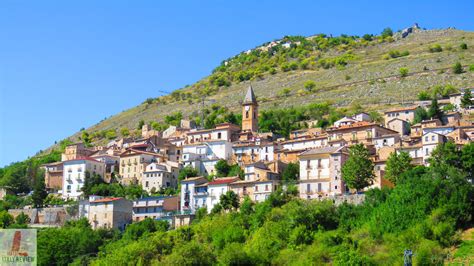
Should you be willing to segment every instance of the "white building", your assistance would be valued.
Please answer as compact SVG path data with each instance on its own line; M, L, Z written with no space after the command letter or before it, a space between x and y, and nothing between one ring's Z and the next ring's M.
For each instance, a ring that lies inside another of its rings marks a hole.
M391 147L400 142L400 135L398 134L386 134L388 135L384 135L377 137L372 138L372 141L376 149L379 149L383 147Z
M80 158L63 162L63 184L61 193L63 198L68 199L78 199L82 194L81 190L84 184L86 176L86 172L91 175L97 174L103 178L105 175L105 164L92 158L88 157L80 157Z
M183 146L183 150L182 161L185 167L190 166L198 170L199 173L204 175L207 174L213 174L215 165L220 159L229 160L232 155L232 142L225 140L209 140L211 141L200 142L192 144L187 144Z
M169 216L173 214L179 210L179 200L178 196L161 196L157 197L149 197L137 199L133 203L133 222L141 221L147 218L158 219L164 217Z
M423 153L423 163L428 164L427 162L429 157L431 157L432 152L439 144L444 143L447 141L447 137L443 135L434 132L430 132L425 134L422 136L422 141L423 149L422 147Z
M336 195L344 193L347 190L343 181L341 169L348 156L345 150L345 147L322 147L324 148L312 149L300 154L300 167L299 190L301 198L308 199L318 198L332 195Z
M152 163L146 166L144 173L143 172L142 185L143 189L150 193L153 191L157 192L161 189L172 188L176 188L178 184L179 164L175 162L168 161L163 163Z
M181 212L186 213L186 212L193 213L202 206L195 206L195 199L203 195L199 195L201 191L194 189L198 186L207 183L207 179L203 177L191 177L193 178L188 178L181 181L181 193L180 208Z
M207 207L208 212L211 212L215 205L219 203L220 199L220 196L227 193L227 191L231 190L229 185L234 182L241 180L237 177L227 177L223 178L217 178L212 181L208 183L207 190L208 190Z
M296 139L289 140L282 142L281 143L281 148L284 150L292 151L297 150L303 150L322 147L327 145L327 136L310 137L308 136L309 137L304 137Z

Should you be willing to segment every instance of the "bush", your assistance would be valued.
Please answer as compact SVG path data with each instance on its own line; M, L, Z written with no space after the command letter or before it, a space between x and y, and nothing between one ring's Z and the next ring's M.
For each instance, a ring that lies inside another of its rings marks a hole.
M458 62L454 64L452 68L453 72L453 73L458 74L464 73L463 72L463 68L460 62Z
M304 87L307 91L311 92L316 86L316 83L314 81L310 80L309 80L304 83Z
M468 48L466 43L461 43L460 46L461 49L466 50Z
M438 52L442 52L443 50L441 46L442 45L436 44L433 45L428 48L429 52L433 53Z
M407 76L409 72L408 68L403 67L399 69L399 72L401 77L405 77Z
M424 90L424 91L419 92L417 98L419 99L417 100L423 101L430 100L431 98L430 93L428 91Z

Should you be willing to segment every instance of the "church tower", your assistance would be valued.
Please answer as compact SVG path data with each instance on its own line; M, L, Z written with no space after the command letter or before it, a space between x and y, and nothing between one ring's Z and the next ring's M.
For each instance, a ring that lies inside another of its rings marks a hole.
M249 86L246 95L242 104L242 131L247 132L257 132L258 130L258 105L252 86Z

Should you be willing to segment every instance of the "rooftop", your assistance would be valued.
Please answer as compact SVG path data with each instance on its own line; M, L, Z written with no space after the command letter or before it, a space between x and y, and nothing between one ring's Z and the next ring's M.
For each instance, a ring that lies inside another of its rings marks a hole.
M216 185L227 184L232 183L236 181L238 181L241 179L238 177L227 177L223 178L217 178L207 184L210 185Z
M308 150L300 154L303 155L308 155L325 154L329 154L334 153L339 151L344 147L335 147L327 146L329 147L325 147L313 149Z
M102 203L115 201L123 199L124 198L118 197L112 197L108 198L104 198L93 201L90 202L92 203Z
M415 105L416 106L402 107L386 111L384 113L400 112L403 111L413 111L417 109L419 107Z

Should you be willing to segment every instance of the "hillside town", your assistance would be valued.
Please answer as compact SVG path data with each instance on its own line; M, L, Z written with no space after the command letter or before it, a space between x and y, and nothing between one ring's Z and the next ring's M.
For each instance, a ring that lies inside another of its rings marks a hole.
M386 161L391 153L407 152L415 165L427 165L432 152L438 144L452 141L459 147L474 141L474 123L468 119L473 109L462 107L461 100L467 89L460 93L450 95L449 99L441 100L438 104L453 104L456 110L445 114L442 119L432 119L413 124L416 108L429 108L430 102L417 102L413 105L385 111L383 115L385 123L381 124L371 120L368 113L360 113L340 119L325 129L314 127L316 121L308 121L308 128L291 132L289 139L266 132L261 132L258 125L259 105L254 91L250 85L242 102L242 127L229 123L220 124L211 129L199 129L193 121L181 120L180 127L172 126L161 132L153 129L148 125L143 125L141 138L121 138L113 140L105 146L86 147L83 143L74 143L66 147L60 162L45 164L45 182L48 193L79 202L78 212L74 215L68 214L65 207L13 209L9 210L13 217L25 212L30 218L31 224L42 226L58 226L70 219L86 218L93 228L112 228L122 230L129 224L149 218L169 221L173 228L189 224L198 210L204 208L210 213L229 191L233 192L241 202L247 197L256 202L263 202L275 191L295 185L301 199L311 200L330 199L337 201L356 201L368 189L394 186L385 176ZM364 144L374 165L374 177L369 186L361 191L350 189L344 181L341 170L349 156L349 148L356 144ZM117 182L123 185L135 184L151 195L167 189L173 189L178 194L146 197L131 200L121 197L84 196L82 188L91 176L100 178L106 183ZM221 160L231 165L238 165L243 175L217 177L216 166ZM282 179L282 173L291 165L299 167L295 181L289 182ZM198 176L186 176L180 181L178 173L188 168L196 169Z

